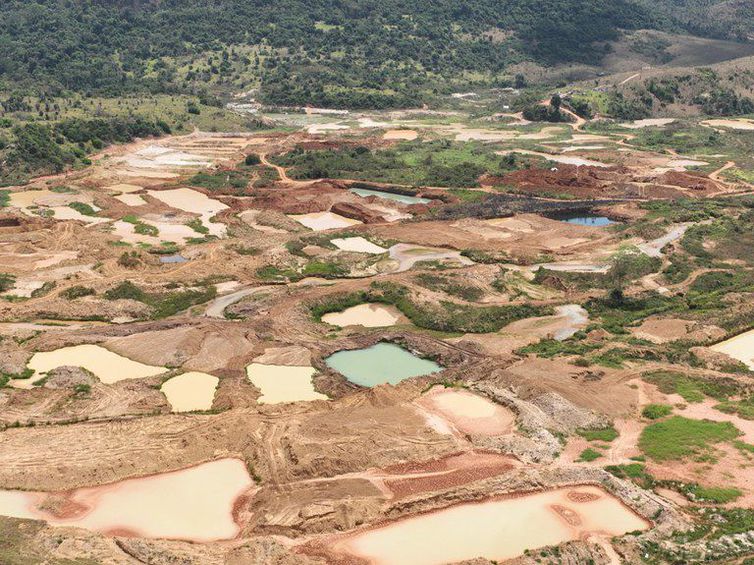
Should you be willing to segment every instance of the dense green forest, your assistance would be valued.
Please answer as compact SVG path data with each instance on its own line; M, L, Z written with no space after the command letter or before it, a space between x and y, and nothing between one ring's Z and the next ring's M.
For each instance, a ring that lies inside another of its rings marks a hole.
M604 52L604 42L615 38L618 29L671 26L649 6L628 0L419 0L410 3L400 0L287 0L276 2L255 0L6 0L0 3L0 82L0 91L22 84L54 94L62 89L115 96L126 91L185 92L211 82L223 85L250 73L261 84L264 101L296 105L303 102L370 107L404 105L450 78L500 77L509 64L528 58L547 63L568 61L595 62Z

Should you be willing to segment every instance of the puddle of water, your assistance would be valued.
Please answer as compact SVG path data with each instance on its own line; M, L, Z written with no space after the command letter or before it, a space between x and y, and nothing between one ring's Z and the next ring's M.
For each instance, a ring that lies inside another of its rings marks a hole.
M328 400L327 396L315 391L312 382L312 377L317 370L309 366L296 366L270 365L259 363L251 363L247 368L247 375L249 379L262 393L258 399L258 403L272 404L301 401Z
M340 312L330 313L323 316L322 321L329 324L342 327L358 325L365 327L385 327L395 325L401 317L400 311L392 305L374 304L361 304L346 309Z
M408 378L427 375L441 371L443 368L435 362L417 357L408 351L392 343L379 343L369 348L336 352L325 360L327 365L342 374L350 381L362 386L371 387L387 383L394 385Z
M219 382L217 377L202 372L188 372L169 379L162 385L161 390L167 398L174 412L185 412L197 410L211 410L216 388Z
M447 260L463 265L471 265L475 263L466 257L462 256L460 252L448 249L423 247L417 245L400 243L393 246L388 250L391 259L398 261L399 265L397 271L398 272L406 271L413 267L417 262L424 261L432 261L436 260L441 261Z
M85 368L96 376L104 383L109 384L127 379L151 377L167 371L164 367L151 366L137 362L112 352L98 345L87 344L75 346L65 347L54 351L34 353L27 366L39 374L45 373L55 368L63 366L73 366Z
M595 214L573 212L575 213L566 212L562 213L551 214L546 217L571 224L593 227L603 227L615 223L607 217Z
M171 264L174 263L184 263L189 260L178 254L173 254L175 255L160 256L159 259L161 263Z
M154 538L181 539L200 542L206 542L234 538L240 530L233 517L233 504L253 484L245 464L241 460L228 458L206 463L187 469L140 478L126 480L103 486L79 489L64 493L53 493L18 491L0 491L0 514L12 517L43 520L54 526L78 527L111 535L121 535Z
M464 433L477 435L492 436L507 434L512 431L515 423L515 416L510 410L483 397L465 390L453 389L447 389L443 387L434 387L420 401L422 405L439 414L453 424L455 428Z
M505 560L520 556L527 550L583 538L593 533L620 535L630 531L648 529L648 524L614 497L597 487L584 486L567 488L474 504L464 504L414 517L402 519L385 526L353 535L336 545L335 549L366 559L377 565L436 565L481 557L494 560Z
M392 193L384 191L358 188L351 188L349 191L362 197L372 196L395 201L406 204L425 204L431 202L430 199L406 195Z
M338 238L332 239L331 243L342 250L347 251L375 254L385 253L388 250L369 241L363 237Z
M288 217L315 231L321 231L331 229L335 229L349 227L363 222L349 218L330 212L318 212L314 213L295 215L288 215Z
M754 370L754 329L712 346L711 349L717 352L723 353L746 364L749 369Z

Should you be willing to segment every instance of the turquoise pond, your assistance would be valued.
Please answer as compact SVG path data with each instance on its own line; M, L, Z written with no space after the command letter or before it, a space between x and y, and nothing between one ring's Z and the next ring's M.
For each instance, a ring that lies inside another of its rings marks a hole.
M430 202L430 199L381 191L368 189L352 188L349 190L360 197L374 196L399 202L406 204L425 204Z
M373 387L384 383L396 384L407 378L426 375L441 371L443 368L435 362L417 357L408 351L394 344L388 343L379 343L368 348L356 350L340 351L324 360L327 365L342 374L351 382L366 387Z

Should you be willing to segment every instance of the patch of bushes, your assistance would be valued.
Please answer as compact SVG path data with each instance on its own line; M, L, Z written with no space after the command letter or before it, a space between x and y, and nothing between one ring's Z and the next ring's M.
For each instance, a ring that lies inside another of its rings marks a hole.
M76 285L61 291L60 296L69 300L74 300L82 297L94 295L96 291L92 288L80 285Z
M192 185L214 191L223 191L228 190L232 192L237 192L241 191L247 187L249 180L247 176L241 172L233 170L225 170L214 172L207 172L203 171L196 174L187 181Z
M68 206L83 215L88 216L96 216L97 213L92 206L86 203L80 202L71 202Z
M103 294L108 300L127 299L135 300L146 304L153 309L152 318L157 319L168 317L185 310L195 305L207 302L216 296L216 289L214 285L209 285L202 289L195 289L156 293L147 293L131 282L126 280Z
M438 275L426 273L422 273L413 278L419 285L432 290L437 290L470 302L475 302L484 297L484 291L478 287L460 284L446 277Z

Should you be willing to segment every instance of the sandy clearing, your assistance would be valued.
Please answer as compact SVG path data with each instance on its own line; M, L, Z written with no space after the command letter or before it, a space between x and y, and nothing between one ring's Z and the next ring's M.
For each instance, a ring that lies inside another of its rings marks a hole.
M336 312L327 314L322 317L322 321L329 324L341 327L353 326L374 327L386 327L395 325L402 317L401 313L398 309L391 305L375 304L362 304L348 308L340 312Z
M387 130L383 135L383 139L388 140L402 140L411 141L417 139L418 133L414 130Z
M636 120L632 122L620 124L621 127L629 129L640 129L648 127L658 127L668 125L676 121L672 118L652 118L650 119L646 119Z
M754 131L754 120L740 118L742 119L716 119L703 121L702 124L712 127L722 127L737 130Z
M300 214L289 214L288 217L315 231L322 231L332 229L338 229L348 227L355 225L362 224L361 221L349 218L330 212L316 212L318 213Z
M369 241L363 237L359 236L358 237L340 238L331 239L331 243L340 249L346 251L374 254L379 254L384 253L388 250Z
M754 370L754 329L710 347L713 351L725 354L733 358L746 364L748 368Z

